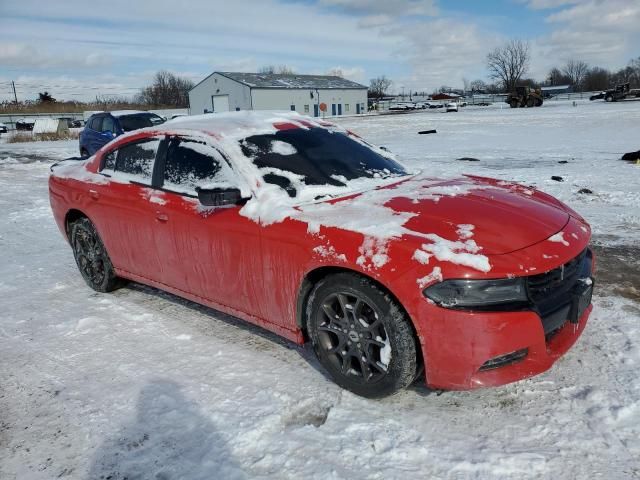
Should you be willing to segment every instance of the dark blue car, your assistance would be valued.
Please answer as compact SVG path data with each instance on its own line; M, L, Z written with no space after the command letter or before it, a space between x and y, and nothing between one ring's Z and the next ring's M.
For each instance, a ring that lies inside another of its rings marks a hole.
M79 138L79 143L80 153L82 157L87 157L93 155L103 146L118 136L126 132L142 128L154 126L165 122L165 119L153 113L141 111L127 110L121 111L104 112L93 114L87 121L85 127L81 132Z

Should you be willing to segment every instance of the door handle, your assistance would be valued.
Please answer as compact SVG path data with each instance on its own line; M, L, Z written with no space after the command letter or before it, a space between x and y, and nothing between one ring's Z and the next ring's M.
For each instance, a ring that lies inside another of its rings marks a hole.
M100 195L99 195L98 191L91 189L90 188L89 193L90 197L95 200L98 200Z
M161 222L164 223L166 223L169 219L168 215L160 212L156 212L156 219Z

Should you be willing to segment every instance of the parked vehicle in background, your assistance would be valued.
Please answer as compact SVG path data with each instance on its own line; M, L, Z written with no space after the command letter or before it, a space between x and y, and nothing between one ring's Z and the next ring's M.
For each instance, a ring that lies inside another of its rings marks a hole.
M65 121L67 125L68 128L81 128L83 124L81 120L74 119L73 117L60 117L59 120Z
M90 116L84 128L80 134L79 143L80 155L86 157L95 154L99 149L118 136L131 131L139 129L158 125L164 123L165 119L153 113L141 111L127 110L122 111L104 112L94 114Z
M543 99L541 89L534 89L528 86L517 86L515 91L509 94L505 100L505 103L509 104L511 108L538 107L543 106Z
M544 372L571 348L583 331L591 310L593 255L588 246L591 235L587 221L562 202L531 187L475 176L441 179L408 170L391 155L336 125L288 112L231 112L188 117L121 136L87 160L72 159L52 166L49 181L51 207L59 229L69 242L81 275L90 287L104 293L118 288L127 279L152 286L239 317L301 344L310 341L322 366L339 385L365 397L382 397L409 385L419 376L433 389L468 389L508 383ZM238 364L243 371L253 366Z
M5 124L0 122L0 134L9 132L8 131L8 127Z
M634 97L636 98L640 97L640 89L630 89L630 84L628 81L627 83L616 85L616 87L612 89L607 90L591 96L590 99L591 101L600 99L604 99L606 103L607 102L614 102L623 100L630 97Z
M391 111L404 111L413 110L416 108L414 103L410 102L396 102L398 103L391 104L391 105L389 109Z
M21 131L32 131L35 124L35 119L29 118L23 118L16 121L15 126L16 130Z
M451 102L446 105L446 112L458 112L458 104L455 102Z

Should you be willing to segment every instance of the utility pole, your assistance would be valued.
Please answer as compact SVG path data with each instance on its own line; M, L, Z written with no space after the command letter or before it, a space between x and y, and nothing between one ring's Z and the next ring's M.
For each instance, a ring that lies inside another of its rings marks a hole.
M12 86L14 95L14 99L16 104L18 103L16 91L15 87L15 83L16 82L12 81Z

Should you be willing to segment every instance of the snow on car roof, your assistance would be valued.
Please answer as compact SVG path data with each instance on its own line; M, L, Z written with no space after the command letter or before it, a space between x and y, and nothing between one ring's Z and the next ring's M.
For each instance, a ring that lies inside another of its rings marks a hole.
M151 112L136 110L118 110L114 111L106 112L109 113L115 117L125 116L126 115L138 114L153 113Z
M170 123L156 127L164 131L169 126L174 126L182 130L189 130L200 131L234 137L244 138L254 132L273 131L275 124L288 123L301 128L308 128L312 126L333 126L333 124L302 115L296 112L286 111L239 111L235 112L214 113L173 118Z

